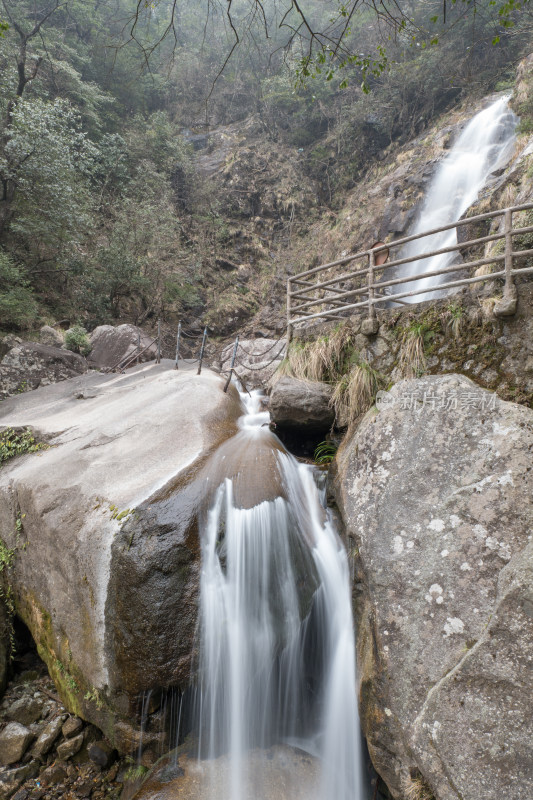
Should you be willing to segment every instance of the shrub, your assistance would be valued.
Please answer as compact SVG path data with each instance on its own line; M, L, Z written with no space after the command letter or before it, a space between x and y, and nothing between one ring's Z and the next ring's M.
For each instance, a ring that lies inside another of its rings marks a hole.
M86 329L81 326L77 325L67 330L65 337L65 345L68 350L79 353L84 356L88 355L92 348Z

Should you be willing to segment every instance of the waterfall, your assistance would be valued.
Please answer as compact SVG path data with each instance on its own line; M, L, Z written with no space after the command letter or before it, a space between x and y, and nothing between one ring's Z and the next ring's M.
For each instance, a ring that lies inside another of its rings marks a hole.
M477 198L492 173L504 167L511 158L515 142L515 130L518 119L509 107L509 95L500 98L473 117L459 137L448 155L439 166L431 183L417 222L408 235L414 235L458 221ZM456 228L408 243L397 257L409 258L457 244ZM452 264L458 254L450 253L411 262L401 267L398 274L403 277L436 270ZM436 276L394 287L394 293L416 289L431 288L451 278L447 276ZM438 297L440 292L426 292L419 296L402 298L406 302L418 302Z
M240 431L219 450L207 474L213 492L201 534L202 557L196 721L199 757L207 775L202 797L211 800L263 800L286 797L314 800L365 800L356 691L354 630L347 556L318 489L311 466L298 463L283 447L268 427L268 413L260 411L261 395L257 392L243 399L247 413L241 420ZM292 753L304 753L308 763L304 784L288 788L286 776L276 784L274 772L290 768Z

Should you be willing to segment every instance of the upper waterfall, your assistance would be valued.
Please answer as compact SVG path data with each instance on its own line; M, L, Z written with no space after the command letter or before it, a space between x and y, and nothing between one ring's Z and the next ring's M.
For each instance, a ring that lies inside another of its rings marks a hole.
M518 118L509 107L509 95L500 98L474 116L456 141L448 155L439 166L430 185L417 221L408 235L414 235L435 229L459 220L476 199L488 180L490 175L507 164L512 155ZM457 243L456 230L452 228L409 243L402 250L400 258L415 257L451 246ZM451 264L457 254L449 253L422 259L418 258L403 266L399 274L406 277L437 270ZM427 278L404 285L406 290L429 288L436 286L446 278L440 277ZM437 293L429 291L415 297L405 297L404 302L417 302L434 298Z

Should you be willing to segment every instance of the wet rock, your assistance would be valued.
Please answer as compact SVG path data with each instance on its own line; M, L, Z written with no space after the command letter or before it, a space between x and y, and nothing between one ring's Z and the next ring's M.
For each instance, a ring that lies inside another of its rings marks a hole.
M0 363L0 400L19 393L62 381L87 372L88 367L86 361L81 355L46 345L32 342L22 342L9 350Z
M57 750L58 757L62 760L66 761L78 752L82 747L84 739L83 733L81 733L65 741L58 745Z
M62 727L62 733L65 738L68 739L74 736L80 732L83 726L83 721L78 717L70 716L66 721Z
M126 361L128 357L137 352L140 336L140 344L141 354L139 360L143 362L155 359L157 351L156 343L150 345L154 337L145 333L139 328L130 324L124 324L116 327L105 325L95 328L90 335L92 348L88 358L90 366L100 369L111 368L122 362Z
M257 800L307 800L316 795L316 789L320 779L320 772L317 760L302 751L286 746L276 746L266 750L253 750L246 755L245 772L249 778L243 794L247 797L253 797ZM231 759L224 755L210 762L180 756L178 768L171 763L172 755L160 761L134 796L135 800L202 800L212 795L215 786L217 797L231 797Z
M17 513L24 513L24 558L16 559L11 577L18 601L18 612L37 641L43 643L42 652L67 708L95 724L122 752L128 739L118 722L129 728L139 728L135 716L139 693L156 685L185 685L189 678L197 613L199 557L196 521L206 494L198 487L188 496L188 489L206 456L236 431L235 423L242 410L235 389L224 395L222 378L205 368L199 377L194 370L175 370L171 360L120 376L92 373L65 384L57 384L3 402L0 409L1 423L9 425L13 418L27 423L51 438L52 448L10 463L0 470L0 538L10 547L15 546ZM55 570L53 582L43 564L57 564L57 553L61 551L61 569ZM83 402L72 399L76 387L96 396ZM179 620L175 635L169 635L173 620ZM58 644L68 639L70 654ZM38 756L48 752L39 742ZM58 721L55 738L64 724ZM74 668L77 691L72 689Z
M50 787L58 784L65 780L67 776L67 764L60 762L55 762L45 769L40 775L39 781L43 786Z
M27 726L35 722L41 718L42 710L42 702L31 697L23 696L11 704L6 711L6 717L11 720L18 722L23 725Z
M107 742L102 740L91 744L88 750L89 758L93 763L102 768L108 768L113 764L117 757L117 751Z
M64 342L63 335L57 330L50 326L46 325L40 328L39 339L40 343L48 346L61 348Z
M9 722L0 735L0 764L4 766L8 766L21 760L29 745L35 737L33 733L26 727L17 722Z
M330 405L333 388L324 383L299 380L291 377L283 377L275 384L271 394L269 408L272 419L280 429L290 429L309 430L325 432L331 427L334 421L334 413Z
M39 736L32 749L32 755L36 758L41 758L47 754L51 749L61 732L63 721L63 716L58 716L46 725L46 726Z
M4 800L12 796L21 785L26 781L34 777L38 774L39 767L38 762L34 761L16 768L5 770L0 773L0 797Z
M521 800L530 793L533 710L530 677L533 654L533 544L528 537L533 527L533 508L530 471L533 442L533 412L525 406L504 402L462 376L453 375L400 382L393 387L377 415L369 415L338 450L337 501L345 523L347 538L356 573L354 606L358 624L358 660L361 670L361 718L374 764L397 799L414 796L413 776L420 775L438 800L469 798Z

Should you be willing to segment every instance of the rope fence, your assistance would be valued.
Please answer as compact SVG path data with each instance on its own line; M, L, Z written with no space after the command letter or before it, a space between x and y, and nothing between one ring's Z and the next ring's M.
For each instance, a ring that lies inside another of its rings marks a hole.
M205 358L212 360L216 358L226 361L232 356L229 369L220 369L220 372L228 376L224 389L226 393L232 377L238 367L251 372L263 372L274 365L270 378L276 369L286 347L286 341L285 337L276 340L266 349L262 352L253 352L242 346L237 335L232 349L232 343L221 343L210 341L207 327L199 334L186 329L180 320L175 342L175 369L179 369L179 362L189 365L198 364L197 374L200 375ZM160 363L161 359L162 344L169 348L170 344L167 337L166 343L163 342L160 319L157 323L158 335L149 341L147 345L141 348L141 334L139 333L135 350L123 357L104 372L124 371L135 363L139 363L142 355L155 345L156 349L156 363ZM179 352L186 339L188 348L199 346L198 354L190 359ZM260 362L256 365L250 364L248 359L254 359ZM275 351L265 364L264 357L271 353ZM229 353L226 358L222 358L225 352Z

